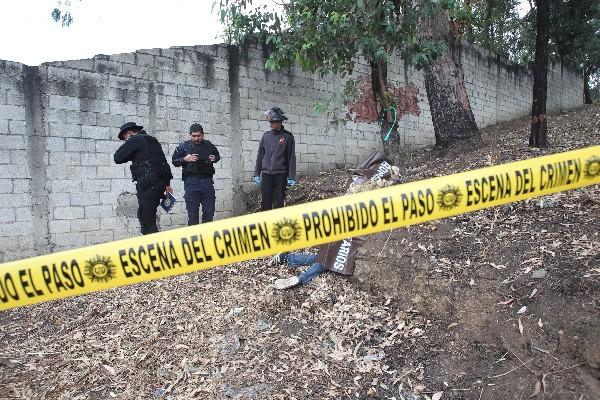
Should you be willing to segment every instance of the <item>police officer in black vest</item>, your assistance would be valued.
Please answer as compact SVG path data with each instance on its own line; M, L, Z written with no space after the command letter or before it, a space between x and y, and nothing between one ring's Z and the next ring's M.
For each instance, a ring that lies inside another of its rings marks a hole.
M189 132L191 140L185 141L178 146L173 154L172 159L173 165L177 167L182 167L182 177L184 184L186 207L188 214L188 225L195 225L199 223L199 208L202 204L202 223L209 222L213 220L215 209L215 194L213 176L215 172L213 165L220 160L220 155L216 147L209 141L204 139L204 133L203 128L199 123L195 123L190 126Z
M150 135L134 122L128 122L121 126L118 138L125 141L114 154L115 163L120 164L132 161L131 167L132 178L136 183L138 203L138 215L142 235L158 232L156 221L156 212L160 202L166 192L173 192L169 182L173 177L164 153L160 144L157 139Z

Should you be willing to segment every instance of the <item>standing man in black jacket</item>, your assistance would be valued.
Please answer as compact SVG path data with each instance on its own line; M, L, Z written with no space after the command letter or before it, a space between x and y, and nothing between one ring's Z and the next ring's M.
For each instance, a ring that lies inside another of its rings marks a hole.
M188 225L195 225L199 223L199 208L202 204L202 223L213 221L215 209L215 194L213 176L215 172L213 165L220 160L220 155L216 147L209 141L204 139L204 133L203 128L199 123L195 123L190 126L189 132L191 140L186 141L180 144L173 154L172 159L173 164L177 167L182 167L182 177L184 184L186 207L188 214Z
M156 211L161 199L166 192L173 192L169 182L173 177L160 143L153 137L147 134L142 127L133 122L128 122L121 126L118 138L125 141L114 154L115 163L120 164L131 161L132 163L130 167L133 181L135 181L138 201L138 215L142 235L158 232L156 221Z
M264 133L260 142L256 163L254 179L256 183L262 183L261 187L262 197L261 211L284 207L286 184L292 186L296 183L296 168L295 145L294 136L284 128L282 122L288 119L280 108L274 107L265 112L266 117L270 124L271 130Z

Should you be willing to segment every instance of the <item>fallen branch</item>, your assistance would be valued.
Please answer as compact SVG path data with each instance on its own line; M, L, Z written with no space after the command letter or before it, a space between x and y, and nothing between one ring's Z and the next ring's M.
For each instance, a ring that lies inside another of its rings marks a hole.
M524 366L534 360L536 358L533 358L526 362L525 362L518 366L504 373L498 375L492 376L488 376L488 379L493 379L501 377L507 375L512 372Z
M576 368L584 364L585 363L580 363L573 366L566 368L563 369L558 371L546 373L545 375L549 375L561 373L566 371L572 369Z

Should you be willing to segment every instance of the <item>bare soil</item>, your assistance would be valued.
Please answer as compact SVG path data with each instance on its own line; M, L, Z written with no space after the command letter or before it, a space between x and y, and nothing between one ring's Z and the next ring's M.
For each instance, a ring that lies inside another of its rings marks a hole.
M284 267L268 267L264 259L0 313L0 399L441 399L600 399L600 187L596 186L371 236L360 252L355 275L350 280L331 273L319 276L309 286L277 292L272 285L275 279L296 273ZM515 121L483 130L484 145L477 148L428 149L402 155L403 178L408 181L593 145L600 144L600 106L586 106L585 110L549 116L551 148L533 151L527 147L528 120ZM302 179L288 192L289 203L300 203L344 193L352 172L338 169ZM248 197L252 210L258 198Z

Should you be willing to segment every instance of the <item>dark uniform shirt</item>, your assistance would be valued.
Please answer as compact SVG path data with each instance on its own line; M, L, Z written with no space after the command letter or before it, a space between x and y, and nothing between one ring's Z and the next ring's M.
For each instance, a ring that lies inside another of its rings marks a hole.
M118 148L114 155L114 159L115 163L120 164L131 161L132 178L139 183L141 178L145 176L152 180L154 184L168 186L173 177L165 156L161 146L157 139L145 133L139 133L132 136L122 145Z
M188 176L211 177L215 174L215 170L213 164L220 160L220 155L216 147L209 140L202 140L199 144L194 144L190 139L188 141L181 143L176 149L172 157L172 162L174 166L178 167L182 166L182 179L185 180ZM183 158L189 154L194 154L198 156L198 161L194 162L185 162ZM214 162L209 161L209 156L212 155L216 157Z
M268 174L277 174L286 173L288 178L295 179L296 175L296 165L295 146L294 135L283 128L279 131L269 131L264 133L259 146L255 168L255 176L259 176L261 172Z

